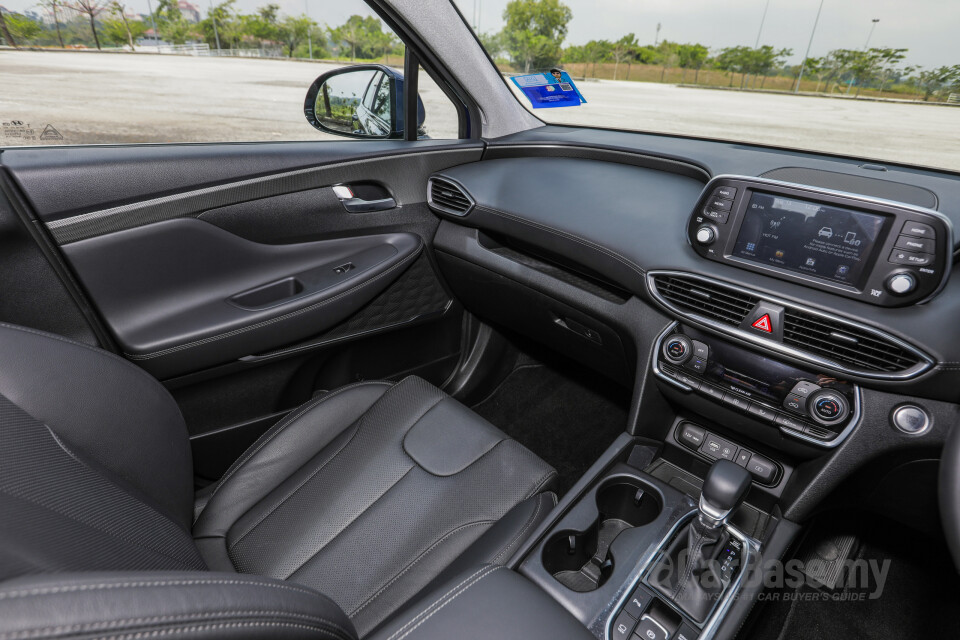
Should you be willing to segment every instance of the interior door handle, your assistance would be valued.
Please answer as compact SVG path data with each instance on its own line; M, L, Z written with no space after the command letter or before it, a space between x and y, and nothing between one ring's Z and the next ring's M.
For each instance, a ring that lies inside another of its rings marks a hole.
M397 203L392 197L370 200L355 197L352 190L348 186L339 185L332 188L334 192L340 200L345 209L349 212L354 213L361 213L383 211L395 208Z

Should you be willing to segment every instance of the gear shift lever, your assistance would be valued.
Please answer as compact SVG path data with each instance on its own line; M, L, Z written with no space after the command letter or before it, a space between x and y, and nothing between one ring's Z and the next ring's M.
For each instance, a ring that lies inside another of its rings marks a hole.
M732 512L741 504L751 485L751 476L745 469L727 460L717 460L710 468L704 482L699 503L699 514L669 544L653 569L649 578L650 583L679 608L699 622L703 621L725 588L723 578L718 572L718 557L730 539L723 526Z
M723 525L729 516L742 502L751 485L751 476L747 470L727 460L720 460L715 461L708 472L704 482L699 503L699 521L705 528L714 529Z

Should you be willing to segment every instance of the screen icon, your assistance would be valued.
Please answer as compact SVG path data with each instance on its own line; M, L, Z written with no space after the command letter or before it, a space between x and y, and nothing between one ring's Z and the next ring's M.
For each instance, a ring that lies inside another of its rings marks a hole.
M818 237L824 237L828 239L833 238L833 233L832 228L828 227L822 227L818 233Z
M805 262L805 266L811 267L815 266L816 260L816 259L812 257L808 257Z
M784 254L785 253L781 250L777 250L775 253L775 257L778 258L783 258Z
M845 265L841 265L837 267L836 276L841 277L846 276L849 271L849 266Z
M746 250L751 252L755 250L756 248L756 244L752 242L748 242L746 246Z

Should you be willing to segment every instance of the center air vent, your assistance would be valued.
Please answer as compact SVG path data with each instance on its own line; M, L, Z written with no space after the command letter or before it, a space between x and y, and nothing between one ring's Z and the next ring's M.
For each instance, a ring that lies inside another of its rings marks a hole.
M650 272L648 281L654 295L664 305L678 315L749 341L760 342L765 349L779 349L784 353L827 367L863 377L880 379L889 378L903 379L918 375L932 366L933 361L918 350L892 336L868 328L855 322L823 314L699 276L669 272ZM744 331L739 326L761 300L784 307L782 345Z
M759 300L759 298L725 286L719 286L709 281L673 275L655 275L654 280L657 291L663 298L679 310L703 316L735 327L739 326Z
M449 180L437 177L429 179L428 188L428 204L433 208L441 212L458 216L465 216L471 211L475 204L472 198L458 185Z

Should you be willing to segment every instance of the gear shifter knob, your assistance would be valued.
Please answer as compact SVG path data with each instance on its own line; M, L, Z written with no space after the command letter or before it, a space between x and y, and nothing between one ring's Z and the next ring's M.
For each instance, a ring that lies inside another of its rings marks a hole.
M704 482L699 503L700 517L701 523L708 527L714 528L723 525L730 513L736 509L742 502L751 485L751 477L748 471L732 462L722 459L714 462L708 472Z

